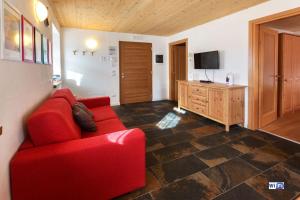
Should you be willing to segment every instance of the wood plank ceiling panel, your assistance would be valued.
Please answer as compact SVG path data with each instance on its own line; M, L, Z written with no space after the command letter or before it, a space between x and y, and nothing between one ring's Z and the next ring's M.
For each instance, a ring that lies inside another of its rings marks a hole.
M268 0L49 0L61 26L63 27L89 29L105 31L121 32L145 34L158 35L170 35L210 21L253 6Z

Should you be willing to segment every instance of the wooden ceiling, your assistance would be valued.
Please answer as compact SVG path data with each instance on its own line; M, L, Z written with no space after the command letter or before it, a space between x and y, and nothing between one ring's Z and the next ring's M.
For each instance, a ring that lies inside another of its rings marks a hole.
M224 16L247 8L268 0L48 0L50 3L57 17L59 22L62 27L89 29L105 31L121 32L156 35L170 35Z

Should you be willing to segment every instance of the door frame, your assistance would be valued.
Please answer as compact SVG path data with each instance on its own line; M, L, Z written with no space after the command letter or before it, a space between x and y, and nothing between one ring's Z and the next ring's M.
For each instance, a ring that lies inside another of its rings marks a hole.
M185 44L186 50L186 63L185 67L186 75L185 80L188 80L188 38L184 38L186 39L183 39L169 43L169 100L175 100L171 98L171 80L171 76L172 68L174 63L173 62L173 47L179 44Z
M276 20L285 18L295 16L300 14L300 7L285 11L268 16L249 21L249 57L248 80L248 128L254 130L259 129L259 71L259 39L260 25L269 22Z
M122 94L121 96L122 89L121 84L122 74L121 65L122 61L121 52L121 44L124 43L131 43L146 44L150 44L151 46L151 89L150 87L151 91L151 101L153 101L153 55L152 48L153 44L148 42L141 42L125 41L121 41L120 39L119 43L119 47L118 45L119 49L119 97L120 105L122 105L123 104L122 99Z

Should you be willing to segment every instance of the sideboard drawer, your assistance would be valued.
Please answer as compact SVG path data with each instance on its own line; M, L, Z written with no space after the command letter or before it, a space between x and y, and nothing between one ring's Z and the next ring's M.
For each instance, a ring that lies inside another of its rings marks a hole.
M191 106L193 111L200 114L204 114L207 115L208 113L208 106L206 105L202 105L194 103L193 102Z
M192 102L200 104L207 105L208 101L208 98L203 96L196 95L192 95L191 98Z
M192 95L193 94L201 96L206 97L208 96L208 89L203 87L195 86L191 86L192 88L191 87L192 91Z

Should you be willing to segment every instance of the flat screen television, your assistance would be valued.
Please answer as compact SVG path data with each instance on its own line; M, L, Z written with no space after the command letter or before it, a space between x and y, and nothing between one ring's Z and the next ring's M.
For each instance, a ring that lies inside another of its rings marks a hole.
M219 69L219 52L217 51L212 51L208 52L198 53L194 54L194 68L197 69Z

